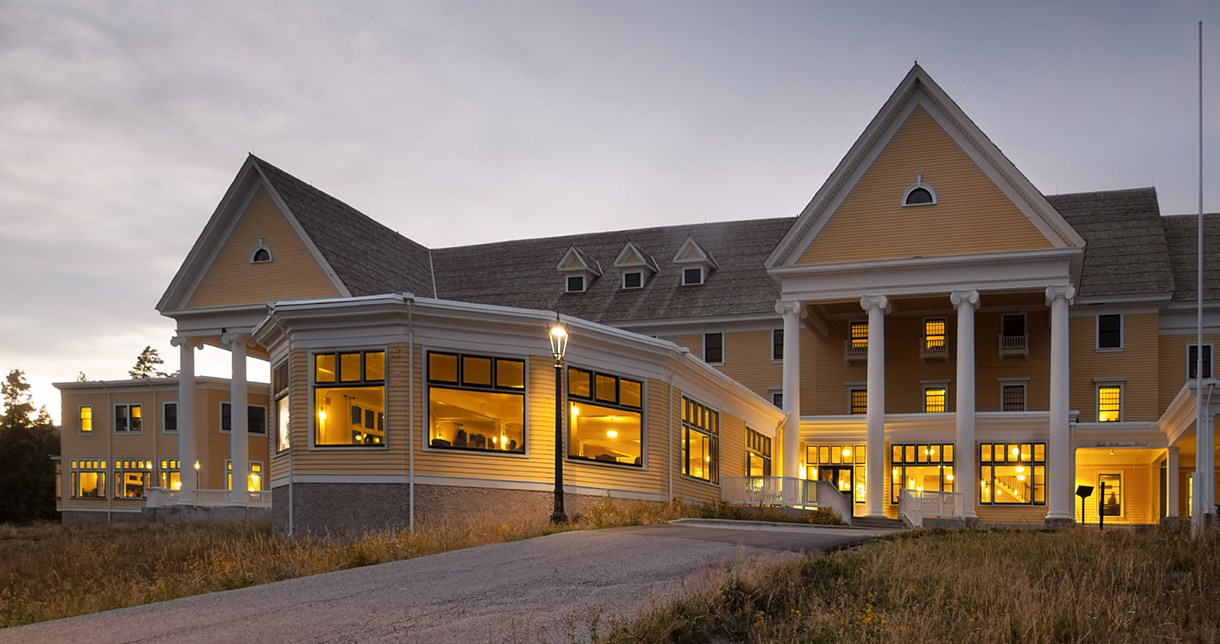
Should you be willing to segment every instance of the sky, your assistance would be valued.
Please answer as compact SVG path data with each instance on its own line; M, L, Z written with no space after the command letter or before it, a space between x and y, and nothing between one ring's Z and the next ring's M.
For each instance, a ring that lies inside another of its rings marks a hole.
M153 309L249 152L254 153L428 247L437 247L649 226L798 215L916 60L1044 194L1155 186L1165 215L1199 210L1198 21L1204 21L1204 210L1220 212L1220 2L1020 2L566 1L204 2L0 0L0 370L23 369L36 399L59 419L58 381L125 378L143 346L153 346L175 370L174 323ZM201 374L228 376L228 354L208 349L197 359Z

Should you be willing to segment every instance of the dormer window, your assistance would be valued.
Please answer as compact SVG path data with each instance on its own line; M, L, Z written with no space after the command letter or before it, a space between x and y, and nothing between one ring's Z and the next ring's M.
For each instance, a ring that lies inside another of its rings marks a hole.
M628 241L615 260L614 266L622 271L622 289L639 289L643 287L649 275L656 273L658 269L655 260L646 254L632 242Z
M672 261L680 266L680 284L684 286L700 285L705 283L710 272L719 267L712 256L706 251L692 238L688 236L675 254Z
M643 287L643 271L629 271L623 273L623 289L638 289Z
M698 285L703 284L704 280L703 268L701 267L683 269L682 276L682 286Z
M934 189L929 185L923 182L923 174L918 174L915 183L908 187L903 197L902 204L904 207L908 206L933 205L937 203L937 197Z
M584 292L586 289L585 275L569 275L566 279L566 292L571 293Z
M590 258L578 249L571 246L555 268L564 275L564 293L582 293L588 290L594 279L602 274L601 267L597 261Z
M250 263L270 263L272 260L272 255L270 249L265 245L264 238L260 237L250 259Z

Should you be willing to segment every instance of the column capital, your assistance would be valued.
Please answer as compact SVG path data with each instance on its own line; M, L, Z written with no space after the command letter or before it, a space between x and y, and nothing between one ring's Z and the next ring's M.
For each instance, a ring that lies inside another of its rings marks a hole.
M803 317L804 311L804 302L799 300L779 300L775 306L776 313L782 316L793 314Z
M866 295L861 298L860 303L861 307L868 312L874 309L878 309L885 313L889 313L891 310L890 302L887 296L883 295Z
M978 290L959 290L951 292L950 299L952 305L956 310L964 303L968 303L975 307L979 306L980 296Z
M1047 306L1057 299L1065 299L1071 305L1076 295L1076 290L1074 286L1070 284L1064 285L1054 285L1047 287L1045 294Z
M197 349L202 349L202 344L198 338L187 336L175 336L170 339L171 346L178 347L180 348L185 346Z
M224 345L234 346L240 343L243 347L248 345L249 336L238 332L228 332L221 335L221 340Z

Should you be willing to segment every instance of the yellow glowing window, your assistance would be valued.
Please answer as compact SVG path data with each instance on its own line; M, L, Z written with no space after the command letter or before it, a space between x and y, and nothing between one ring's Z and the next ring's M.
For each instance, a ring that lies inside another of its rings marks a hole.
M850 336L851 348L854 350L863 350L867 349L868 343L868 326L867 322L852 322L850 326Z
M1116 422L1120 420L1121 414L1121 386L1100 386L1098 389L1098 422Z
M683 462L683 474L690 477L700 479L714 484L718 482L718 412L692 400L683 398L684 414L682 442Z
M249 462L247 481L247 492L255 492L261 490L263 468L261 463L257 462ZM232 465L231 461L226 461L226 489L232 490Z
M924 320L925 332L924 342L926 351L944 351L946 347L945 341L946 325L946 320L942 318Z
M945 387L929 387L924 390L925 408L925 413L943 413L947 411L947 395Z
M83 433L90 433L93 429L93 412L91 406L82 406L80 409L80 431Z
M867 391L864 389L853 389L850 393L850 414L867 414Z

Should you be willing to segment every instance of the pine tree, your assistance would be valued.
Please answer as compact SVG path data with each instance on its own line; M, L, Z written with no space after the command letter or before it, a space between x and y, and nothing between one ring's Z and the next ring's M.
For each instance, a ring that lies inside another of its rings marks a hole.
M0 523L27 523L38 520L56 520L55 467L50 457L59 455L59 439L44 406L35 414L29 391L30 387L22 371L13 369L1 385L4 412L0 417Z
M139 355L135 364L129 373L132 379L149 378L155 377L162 378L170 376L166 372L160 371L156 368L164 364L164 360L159 355L158 351L147 345Z

